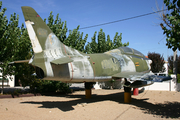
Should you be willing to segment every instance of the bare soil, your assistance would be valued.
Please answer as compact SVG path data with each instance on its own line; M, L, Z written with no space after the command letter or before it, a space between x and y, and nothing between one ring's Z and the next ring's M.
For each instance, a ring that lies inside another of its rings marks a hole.
M172 120L180 119L180 92L162 91L139 91L139 95L137 96L132 95L132 100L130 104L124 104L124 94L123 90L92 90L92 99L85 99L85 91L77 91L71 94L63 95L57 95L35 96L24 97L12 98L6 98L0 99L0 120L13 120L11 119L19 120L145 120L163 120L167 119L169 120L174 119Z

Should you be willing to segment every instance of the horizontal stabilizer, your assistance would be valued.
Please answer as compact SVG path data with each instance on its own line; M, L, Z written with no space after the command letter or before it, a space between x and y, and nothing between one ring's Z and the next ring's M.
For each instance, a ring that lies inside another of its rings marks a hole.
M61 58L51 61L51 63L58 64L63 64L72 62L74 61L70 58L68 57L65 57Z

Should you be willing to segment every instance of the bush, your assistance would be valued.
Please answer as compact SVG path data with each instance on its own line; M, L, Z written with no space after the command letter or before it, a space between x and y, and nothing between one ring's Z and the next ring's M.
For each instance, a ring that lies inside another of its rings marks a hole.
M70 84L65 83L60 82L62 81L55 81L47 80L43 80L42 82L41 80L41 85L37 86L36 88L36 92L44 92L42 93L47 92L54 92L69 93L70 92L69 85Z
M180 83L180 74L177 74L177 83Z

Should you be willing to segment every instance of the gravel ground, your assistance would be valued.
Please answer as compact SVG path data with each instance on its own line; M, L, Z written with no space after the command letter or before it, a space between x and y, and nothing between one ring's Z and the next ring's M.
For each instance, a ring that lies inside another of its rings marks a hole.
M10 98L6 98L0 99L0 119L3 120L13 120L11 119L20 120L77 120L145 120L143 119L150 120L157 120L174 119L172 120L180 119L180 92L160 91L146 91L140 92L138 96L132 95L132 100L130 104L124 104L124 95L123 90L92 90L92 94L93 94L91 99L85 99L85 91L75 91L74 93L65 95L60 95L38 96L28 97Z

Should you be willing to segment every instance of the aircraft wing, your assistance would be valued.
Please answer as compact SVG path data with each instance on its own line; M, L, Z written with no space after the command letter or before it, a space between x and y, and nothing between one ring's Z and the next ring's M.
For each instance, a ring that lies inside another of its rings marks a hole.
M128 78L132 81L138 81L136 80L143 81L149 81L150 80L156 82L161 82L166 81L172 79L170 76L161 76L155 75L152 73L137 72L123 72L116 74L111 77L118 78L116 77L123 78Z
M155 75L152 73L147 73L141 76L134 76L129 79L132 81L140 80L143 81L150 81L157 82L161 82L173 79L169 76L161 76Z
M155 75L152 73L135 72L134 72L123 72L116 74L111 77L118 78L129 78L129 81L131 82L126 82L129 84L124 84L125 87L137 88L153 84L155 82L161 82L173 79L169 76L159 76Z
M73 62L73 60L68 57L64 57L62 58L56 59L52 61L51 62L51 63L58 64L63 64Z

